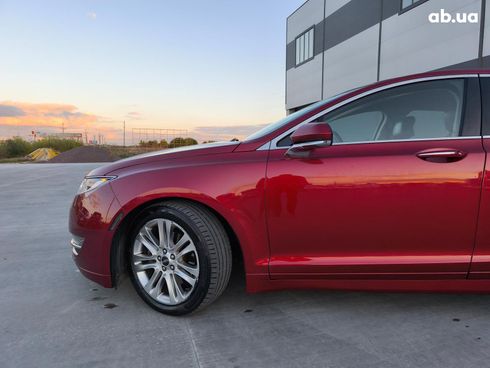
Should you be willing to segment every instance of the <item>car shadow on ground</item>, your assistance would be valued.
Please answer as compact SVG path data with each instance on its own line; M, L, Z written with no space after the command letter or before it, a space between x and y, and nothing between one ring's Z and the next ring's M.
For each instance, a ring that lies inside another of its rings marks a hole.
M251 294L247 293L243 268L242 264L235 264L227 287L223 295L212 304L203 310L191 315L192 319L209 317L215 314L223 315L241 313L251 314L264 313L274 313L279 314L289 311L294 311L302 314L331 313L349 318L349 314L353 314L352 318L365 317L376 317L383 313L385 318L391 313L396 317L407 316L418 313L422 314L447 313L450 322L461 322L464 316L473 318L480 315L486 315L490 304L490 294L440 293L429 293L409 292L403 293L318 290L288 290ZM129 303L133 305L137 304L141 308L149 308L140 299L134 290L129 279L125 278L119 288L113 292L94 286L98 293L109 295L95 296L91 300L110 302L115 296L119 304Z

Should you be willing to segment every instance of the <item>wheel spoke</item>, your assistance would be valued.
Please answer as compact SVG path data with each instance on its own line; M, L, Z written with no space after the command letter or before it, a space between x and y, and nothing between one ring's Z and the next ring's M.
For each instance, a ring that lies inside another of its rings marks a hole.
M159 270L155 270L152 275L150 279L144 287L144 288L151 296L154 292L154 289L156 289L155 284L158 281L159 284L159 279L161 279L162 274Z
M175 244L175 248L178 257L183 255L191 251L195 251L195 248L190 238L187 234L184 233L180 240Z
M149 295L155 298L156 298L159 296L162 291L163 281L164 283L165 279L163 275L164 274L159 271L155 271L159 273L158 278L158 279L154 288L150 290Z
M178 267L186 271L190 274L196 278L198 277L199 273L199 268L190 266L179 260L177 262Z
M141 263L135 264L135 271L137 272L146 271L144 270L156 269L157 267L157 263L155 262L151 262L153 263Z
M179 269L175 269L175 274L185 281L191 286L194 286L197 280L194 278L190 276L185 272Z
M172 239L171 235L172 227L172 222L167 220L165 222L164 220L165 228L165 242L166 246L170 249L173 249L173 245L171 239Z
M171 274L167 274L166 276L165 274L165 280L167 285L168 293L169 298L172 304L174 304L176 299L175 287L170 275Z
M157 220L159 239L159 244L160 248L164 248L165 247L165 243L164 239L165 239L164 225L164 221L163 219L159 219Z
M146 237L153 245L157 246L159 245L159 241L156 239L151 230L152 229L145 225L144 227L145 233L144 231L144 235L146 235Z
M133 257L133 261L135 262L152 261L156 262L156 256L154 255L138 254L134 254Z
M167 285L169 296L169 298L172 304L177 304L184 300L184 295L173 274L170 273L165 276L165 278Z
M181 249L177 248L177 254L176 252L177 258L181 258L185 255L194 252L196 252L196 248L193 243L189 241L190 242L186 244L184 241L184 245ZM179 242L180 244L180 241Z
M158 252L158 247L157 245L152 243L151 241L147 239L144 233L140 232L138 236L138 239L145 248L147 248L150 253L154 255L155 254Z

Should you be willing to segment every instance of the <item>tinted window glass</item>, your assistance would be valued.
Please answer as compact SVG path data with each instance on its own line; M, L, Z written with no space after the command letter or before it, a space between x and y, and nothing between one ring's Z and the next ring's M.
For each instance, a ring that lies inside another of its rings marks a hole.
M294 120L308 113L321 106L326 105L334 100L343 96L356 90L357 89L352 89L347 91L333 96L328 99L317 102L291 114L280 120L274 123L270 124L266 126L260 130L247 137L244 141L249 141L260 138L277 130L288 124ZM291 144L289 143L284 146L288 146ZM288 139L290 137L285 137Z
M481 77L482 100L483 123L483 135L490 136L490 77Z
M394 88L374 94L356 101L327 114L317 121L328 122L334 132L334 143L343 143L369 141L402 140L454 137L460 135L464 98L464 79L443 80L418 83Z
M384 115L379 111L372 111L368 112L363 112L356 114L344 116L334 120L330 121L330 124L337 137L342 137L342 141L355 142L373 140L379 127L383 123Z
M258 131L247 137L244 141L249 141L260 138L286 125L292 121L329 102L329 99L324 101L320 101L309 106L301 110L295 112L274 123L268 125Z
M402 0L402 6L401 4L402 10L407 8L421 1L422 0Z

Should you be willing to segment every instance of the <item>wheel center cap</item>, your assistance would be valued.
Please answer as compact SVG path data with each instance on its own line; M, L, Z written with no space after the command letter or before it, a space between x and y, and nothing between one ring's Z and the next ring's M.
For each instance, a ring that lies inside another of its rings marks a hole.
M168 266L170 262L168 258L166 257L162 257L162 258L161 262L163 266Z

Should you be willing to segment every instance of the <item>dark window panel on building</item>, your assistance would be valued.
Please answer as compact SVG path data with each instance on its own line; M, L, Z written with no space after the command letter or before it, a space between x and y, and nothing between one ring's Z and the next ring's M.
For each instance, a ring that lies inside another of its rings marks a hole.
M314 57L314 27L313 27L302 34L296 38L296 66L300 65L310 60Z

